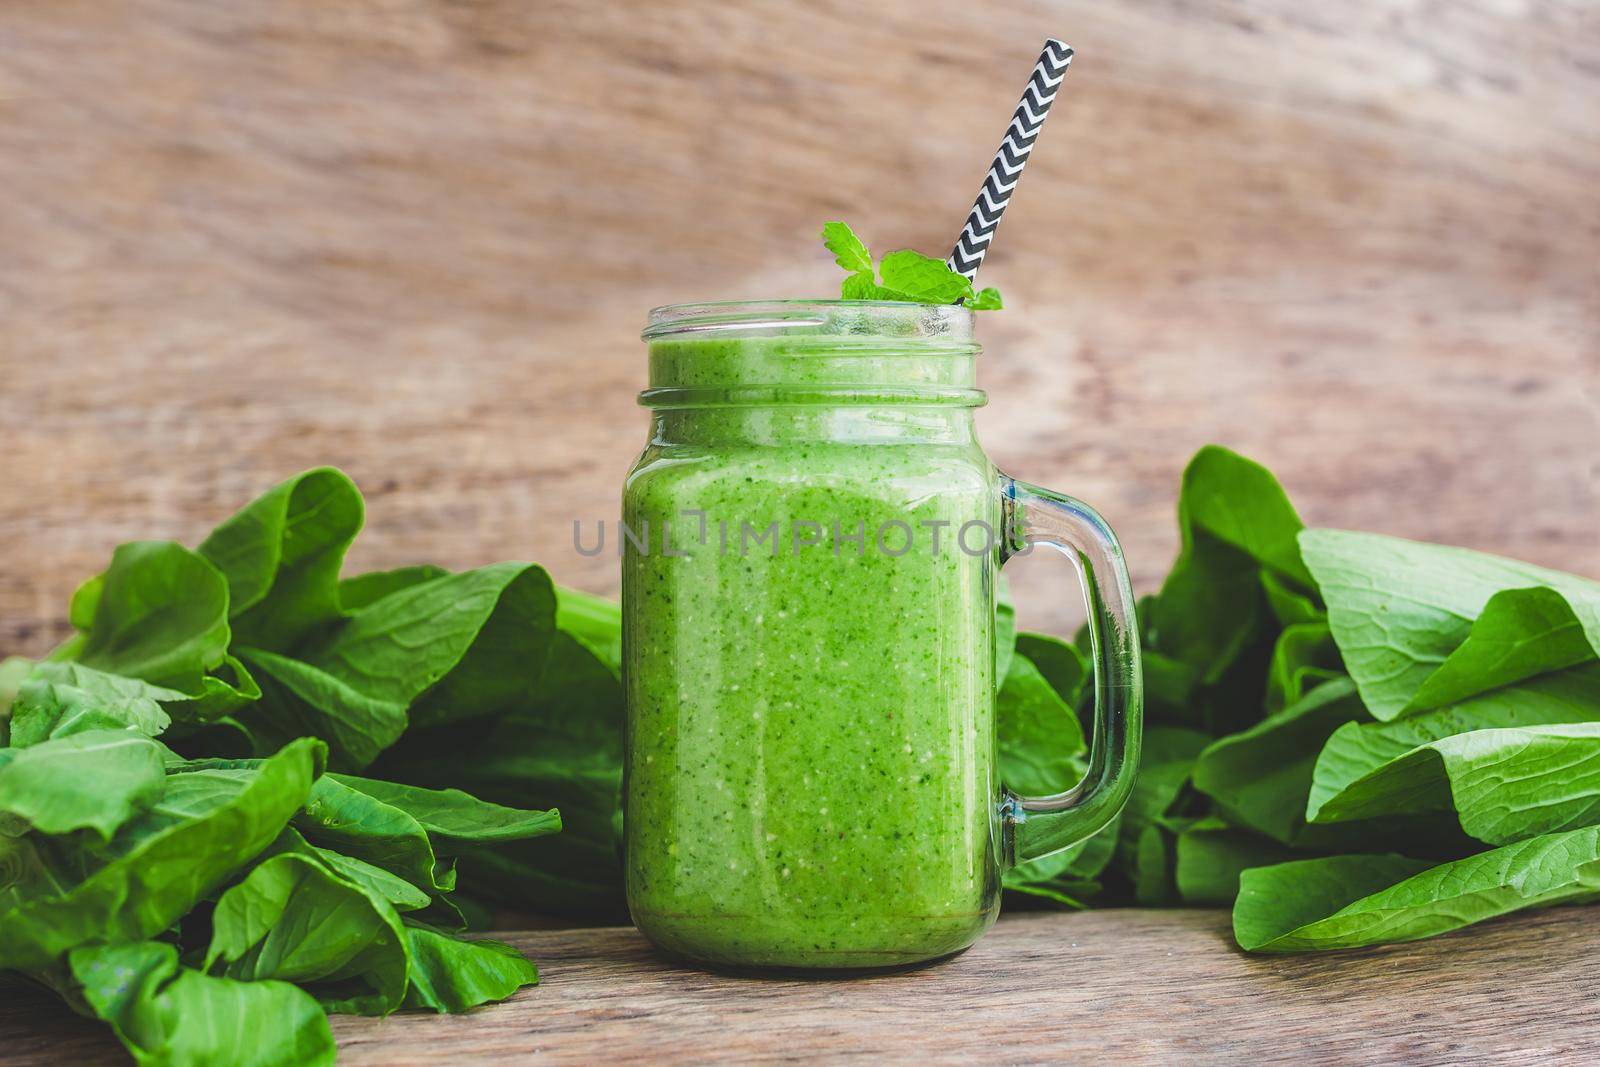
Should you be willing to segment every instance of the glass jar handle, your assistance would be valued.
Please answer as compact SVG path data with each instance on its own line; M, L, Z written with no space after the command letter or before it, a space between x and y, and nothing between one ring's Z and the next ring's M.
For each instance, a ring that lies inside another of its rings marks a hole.
M1141 661L1134 600L1120 545L1101 516L1081 501L1002 476L999 486L1004 514L1003 562L1040 544L1057 550L1071 561L1079 577L1086 603L1094 685L1094 723L1087 773L1075 787L1050 796L1026 797L1004 790L1005 857L1008 864L1040 858L1084 841L1107 826L1122 811L1132 789L1139 764L1143 702Z

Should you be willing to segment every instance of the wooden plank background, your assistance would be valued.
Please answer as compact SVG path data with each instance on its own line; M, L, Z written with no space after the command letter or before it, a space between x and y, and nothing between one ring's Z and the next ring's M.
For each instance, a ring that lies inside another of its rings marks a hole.
M1075 43L1079 57L983 275L1011 305L985 322L983 437L1003 468L1090 499L1122 533L1141 589L1157 584L1174 553L1173 499L1181 464L1204 441L1235 445L1279 471L1309 520L1454 542L1599 574L1596 393L1600 356L1600 8L1583 0L1417 0L963 4L953 0L602 2L594 0L230 0L9 0L0 24L0 652L40 653L63 635L65 597L121 540L162 535L194 541L230 508L296 468L338 463L370 494L370 528L353 555L358 566L537 558L574 585L614 590L615 561L582 559L571 549L571 520L614 515L621 476L643 438L641 324L647 307L678 300L829 294L837 274L813 238L823 219L849 218L875 246L943 250L957 229L1043 36ZM1070 610L1022 582L1026 622L1066 626Z
M1247 956L1233 947L1224 911L1112 911L1008 916L967 954L934 968L849 982L725 977L668 965L631 929L524 932L507 936L541 968L542 984L519 992L508 1004L460 1016L401 1015L382 1020L334 1016L333 1027L345 1067L434 1067L438 1064L606 1063L787 1062L933 1063L1370 1064L1502 1063L1540 1067L1594 1063L1600 1051L1592 984L1600 933L1583 909L1524 914L1425 942L1360 951L1292 957ZM88 1067L128 1062L106 1028L85 1023L45 993L16 988L0 998L1 1054L12 1067Z

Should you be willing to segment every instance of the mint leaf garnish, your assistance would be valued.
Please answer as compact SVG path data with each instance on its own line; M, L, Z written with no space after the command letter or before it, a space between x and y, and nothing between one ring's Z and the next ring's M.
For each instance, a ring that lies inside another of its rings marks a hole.
M1003 306L1000 291L996 288L990 286L976 292L975 298L967 300L967 306L974 310L1000 310Z
M931 304L962 304L974 310L997 310L1003 307L999 291L991 287L977 292L969 279L951 269L945 262L908 249L898 250L884 255L879 268L875 270L869 249L844 222L832 221L824 224L821 235L825 246L834 254L836 263L850 273L841 283L841 298L847 300L883 300Z
M882 295L887 291L876 283L873 272L869 270L847 276L841 284L841 299L850 300L869 300L898 299L898 297L890 297Z
M880 266L884 286L906 293L919 302L934 304L955 303L973 298L975 291L970 280L949 268L944 261L932 258L908 249L891 252L884 256Z
M824 224L821 236L826 247L834 253L836 263L851 274L866 273L868 282L873 280L873 266L870 253L865 245L846 224L840 221L832 221Z

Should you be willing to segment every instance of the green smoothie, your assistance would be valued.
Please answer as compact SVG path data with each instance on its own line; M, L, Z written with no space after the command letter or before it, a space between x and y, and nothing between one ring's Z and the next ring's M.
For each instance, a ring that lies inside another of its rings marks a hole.
M848 309L826 322L650 331L652 432L649 444L628 477L624 498L624 678L629 705L625 816L627 894L636 925L662 949L700 961L752 967L865 968L908 964L958 951L974 941L997 915L999 826L993 712L993 543L1000 521L994 471L976 442L972 425L974 348L953 309L930 308L904 338L852 330Z

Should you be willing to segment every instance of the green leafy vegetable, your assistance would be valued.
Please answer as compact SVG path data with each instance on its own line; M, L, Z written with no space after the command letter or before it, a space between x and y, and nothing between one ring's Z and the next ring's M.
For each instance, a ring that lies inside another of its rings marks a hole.
M370 572L339 580L338 587L339 600L344 612L354 612L392 593L448 574L447 569L429 564L423 564L397 568L386 571Z
M1067 789L1083 774L1077 759L1085 750L1085 740L1075 713L1029 658L1017 651L1011 658L1008 673L998 695L997 727L1000 738L1000 764L1002 781L1011 791L1028 796L1050 795Z
M1103 886L1098 879L1112 861L1118 834L1109 830L1069 848L1038 859L1018 864L1005 872L1003 878L1004 888L1013 893L1072 908L1085 908L1089 900L1101 893Z
M1240 945L1248 950L1274 952L1345 948L1428 937L1522 908L1593 899L1600 890L1600 826L1533 838L1439 866L1398 856L1353 855L1298 861L1243 872L1233 925Z
M321 774L325 758L352 769L372 763L415 725L451 738L430 760L461 747L460 721L531 715L523 750L551 753L543 779L513 775L503 788L515 800L592 780L604 787L566 791L595 803L607 848L600 874L550 872L612 907L619 830L620 738L620 615L605 600L555 589L541 568L509 563L454 575L427 565L340 579L339 566L362 521L362 499L344 474L322 468L283 482L221 524L195 552L166 541L128 544L74 594L68 617L81 632L44 661L7 660L0 681L0 968L25 971L107 1020L140 1063L331 1063L327 1011L383 1014L403 1007L457 1011L504 997L537 978L533 966L504 944L461 940L400 913L458 925L488 913L453 891L460 856L498 853L560 830L558 813L481 801L457 789ZM583 728L589 771L565 767L544 726L576 708L579 690L590 692L598 719ZM475 889L524 903L518 872ZM563 684L576 663L593 678L577 688ZM544 670L558 636L566 659Z
M1593 755L1600 720L1600 661L1595 654L1596 582L1493 557L1361 534L1305 530L1283 490L1263 467L1213 446L1199 452L1185 471L1178 509L1182 552L1158 595L1139 602L1149 739L1181 727L1212 739L1191 765L1148 742L1139 787L1123 816L1104 836L1115 841L1114 862L1085 871L1070 853L1048 869L1027 865L1007 874L1006 888L1067 907L1104 903L1239 902L1236 929L1241 946L1290 952L1383 940L1471 922L1546 899L1484 882L1497 908L1471 908L1447 893L1426 891L1404 901L1405 929L1374 922L1358 939L1338 925L1371 905L1369 898L1419 872L1467 873L1485 848L1600 825ZM1011 759L1024 767L1048 757L1043 731L1025 737ZM1341 930L1335 937L1284 936L1296 926L1327 921ZM1019 635L1015 643L1042 668L1048 654L1037 636ZM1270 877L1270 889L1247 901L1239 888ZM1068 664L1057 691L1075 691L1077 672ZM1259 931L1266 909L1277 904L1270 934Z
M86 666L198 695L204 691L204 675L223 664L230 638L227 582L219 571L201 556L173 542L150 541L125 544L115 549L110 567L97 581L92 611L75 597L75 622L88 618L84 640L74 658Z
M1346 786L1421 745L1473 731L1600 721L1600 664L1550 674L1447 706L1386 723L1347 724L1328 737L1317 760L1307 806L1314 813Z
M1420 686L1404 710L1408 714L1448 705L1487 691L1552 672L1594 661L1598 657L1580 619L1564 596L1552 588L1534 587L1525 589L1509 589L1493 594L1463 641Z
M1147 878L1154 875L1149 863L1152 851L1166 846L1158 834L1145 842L1146 834L1167 815L1188 783L1197 758L1211 741L1210 736L1200 731L1182 727L1154 726L1145 733L1139 776L1121 817L1121 825L1116 838L1117 860L1137 886L1139 869L1145 867ZM1163 858L1161 876L1164 881L1166 864ZM1147 853L1141 861L1141 848Z
M569 588L557 587L556 628L577 640L615 673L621 670L621 610L616 602Z
M1425 544L1372 534L1315 529L1302 534L1301 546L1329 608L1329 620L1348 669L1372 715L1381 720L1395 719L1417 698L1425 682L1469 637L1474 623L1497 591L1542 586L1563 597L1592 649L1600 649L1600 584L1557 572L1460 548ZM1502 617L1482 640L1496 646L1505 644L1511 624ZM1541 634L1547 630L1549 618L1540 610L1533 619ZM1550 607L1547 597L1541 599L1542 610ZM1450 672L1475 670L1459 665Z
M1200 905L1229 905L1238 895L1240 876L1244 870L1284 862L1294 858L1294 851L1267 839L1232 827L1226 820L1212 816L1197 821L1178 834L1175 848L1174 875L1177 892L1184 903Z
M37 969L51 966L72 948L97 940L141 941L156 936L182 917L207 893L272 842L307 797L321 763L323 747L318 740L299 740L252 771L200 771L170 776L160 802L122 826L107 848L96 849L70 841L42 856L25 840L0 838L0 852L35 852L27 860L37 872L30 884L42 891L26 894L0 887L0 968ZM0 869L10 865L0 855Z
M404 877L414 885L428 891L449 891L455 887L454 871L440 862L472 844L519 839L558 832L562 824L556 811L525 811L488 803L459 790L434 790L330 773L317 781L304 811L295 817L296 827L314 841Z
M1294 844L1304 831L1306 804L1320 747L1334 728L1366 717L1353 685L1346 679L1323 684L1294 705L1250 728L1214 742L1199 755L1193 770L1195 786L1215 801L1219 810L1235 825L1259 832L1283 844Z
M1298 702L1312 689L1324 682L1343 678L1342 665L1328 625L1324 620L1288 624L1278 636L1268 668L1265 708L1271 713Z
M1220 734L1234 731L1257 719L1266 687L1262 681L1278 626L1268 594L1267 580L1286 592L1312 588L1294 540L1303 526L1280 486L1266 469L1229 451L1213 446L1200 450L1185 469L1179 500L1180 554L1157 597L1141 612L1147 642L1155 653L1152 682L1183 683L1168 694L1157 691L1153 712L1166 705L1179 720Z
M264 858L285 853L303 854L317 860L342 879L377 894L400 911L414 911L427 908L433 902L429 894L389 871L353 857L312 845L290 827L263 854Z
M514 707L468 732L449 727L410 731L369 770L372 775L434 787L458 786L485 800L514 806L533 796L560 809L563 829L557 835L463 850L456 863L468 883L512 904L565 915L612 919L623 913L621 861L622 694L618 676L579 639L560 631L554 637L538 700Z
M219 526L199 546L197 552L215 565L228 581L230 620L236 639L247 646L286 651L316 629L338 620L342 613L337 577L345 553L363 523L363 501L354 484L341 472L329 467L307 471L276 486Z
M412 704L411 720L419 725L433 725L500 711L527 693L531 684L529 665L543 663L554 626L555 600L554 588L543 569L529 564L505 563L445 576L400 589L354 612L327 644L307 657L307 662L364 694L395 703Z
M90 730L129 728L151 737L163 734L171 721L163 703L183 703L189 699L186 693L153 685L134 678L98 671L79 663L45 661L33 666L18 686L12 710L11 745L20 748Z
M1600 722L1471 731L1431 741L1394 758L1316 802L1307 813L1311 821L1324 823L1411 813L1455 810L1466 833L1490 844L1505 844L1539 834L1600 823Z
M345 880L313 856L286 851L256 865L246 878L221 895L212 914L213 932L202 970L210 972L220 963L226 977L250 980L277 979L312 986L328 1010L374 1015L386 1014L402 1006L408 982L409 956L400 917L388 899L357 883Z
M35 666L34 661L18 656L0 657L0 720L5 718L22 682L31 674Z
M303 662L260 649L243 649L243 656L266 685L262 701L240 717L257 738L257 749L271 747L283 739L304 735L321 736L329 742L331 759L336 766L363 768L400 737L408 723L406 702L386 699L362 692L335 675Z
M1015 651L1029 659L1066 706L1076 708L1091 678L1091 668L1087 655L1071 643L1049 635L1028 633L1016 634L1014 642Z
M326 1016L313 998L294 985L278 981L242 981L210 976L179 966L177 948L164 942L139 941L77 948L70 955L70 970L92 1012L111 1025L139 1065L198 1065L225 1062L243 1067L324 1067L335 1062L335 1046Z
M153 805L165 791L165 771L161 746L145 736L125 730L92 730L41 742L33 747L0 749L0 833L17 836L33 829L45 834L63 834L82 829L92 829L104 842L136 813Z
M536 967L514 947L488 939L469 940L453 938L420 924L406 921L405 929L412 965L411 982L404 1006L442 1012L462 1012L482 1004L505 999L522 986L539 981Z

